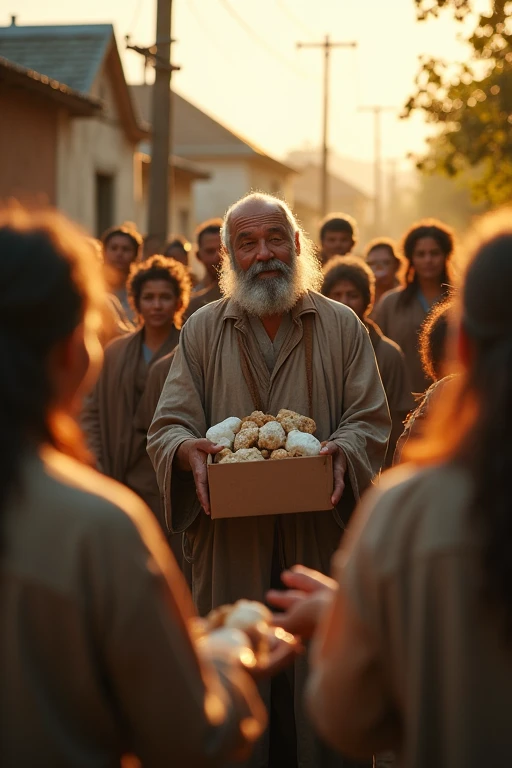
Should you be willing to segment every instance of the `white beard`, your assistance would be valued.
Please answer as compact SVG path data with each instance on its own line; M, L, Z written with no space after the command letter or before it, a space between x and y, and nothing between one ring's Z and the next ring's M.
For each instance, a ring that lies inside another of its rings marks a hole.
M297 258L294 253L290 266L277 259L272 259L265 262L256 262L244 273L239 267L230 265L232 282L231 297L247 314L263 317L288 312L296 303L302 294L301 283L297 268ZM281 274L274 277L258 278L259 274L266 271L277 271Z

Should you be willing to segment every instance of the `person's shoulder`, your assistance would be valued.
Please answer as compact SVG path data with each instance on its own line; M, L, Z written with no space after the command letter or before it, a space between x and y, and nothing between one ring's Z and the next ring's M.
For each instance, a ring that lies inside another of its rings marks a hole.
M187 319L182 328L182 334L189 334L204 328L210 328L211 324L222 318L229 303L229 299L222 298L215 301L210 302L200 307L191 315Z
M395 305L400 298L404 290L402 286L399 286L388 291L382 295L377 305L376 309L379 310L383 307L391 307Z
M386 335L382 334L380 341L382 349L388 358L392 360L401 361L405 358L402 350L400 346Z
M116 357L122 354L130 344L134 343L136 339L140 337L141 333L140 329L137 329L117 337L110 341L105 347L104 351L105 359L109 359L111 357Z
M131 529L144 521L150 513L140 498L126 487L80 462L53 449L48 448L43 451L41 455L44 476L43 483L47 497L52 499L52 504L55 510L63 509L70 523L79 528L83 528L104 530L108 527Z

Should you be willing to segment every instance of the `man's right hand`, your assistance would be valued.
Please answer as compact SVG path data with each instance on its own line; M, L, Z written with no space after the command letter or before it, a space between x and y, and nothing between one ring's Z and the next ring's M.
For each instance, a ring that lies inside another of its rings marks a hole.
M206 438L186 440L179 446L176 455L176 459L177 467L183 471L192 471L196 488L198 499L206 514L210 515L210 510L208 486L207 471L207 458L208 454L216 454L223 450L224 446L216 444Z

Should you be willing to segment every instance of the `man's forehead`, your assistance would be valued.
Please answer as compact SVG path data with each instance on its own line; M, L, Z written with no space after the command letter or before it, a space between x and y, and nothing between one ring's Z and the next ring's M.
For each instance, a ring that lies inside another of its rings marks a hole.
M285 213L280 207L275 204L262 201L249 201L246 203L242 203L231 216L230 227L234 234L242 229L247 229L260 226L280 226L286 228L288 223Z

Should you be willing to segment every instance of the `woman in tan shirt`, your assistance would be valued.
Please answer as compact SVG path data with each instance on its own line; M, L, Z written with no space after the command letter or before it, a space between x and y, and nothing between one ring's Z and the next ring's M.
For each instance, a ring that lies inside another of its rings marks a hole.
M245 756L266 725L266 714L253 682L241 665L216 656L202 657L186 625L194 615L190 596L152 514L133 493L84 465L84 444L73 417L79 412L81 397L101 359L97 320L103 297L99 268L81 233L56 213L27 213L19 208L0 212L0 347L4 364L0 387L0 762L3 768L53 767L114 768L130 753L148 768L175 766L222 766L230 759Z
M386 748L396 750L398 765L410 768L474 768L509 765L512 748L512 585L511 570L512 520L510 503L512 396L512 227L510 210L483 218L470 244L470 260L460 298L457 348L461 376L434 408L424 439L408 449L413 462L387 473L377 489L367 494L333 562L337 588L316 591L315 574L301 572L285 575L285 582L299 589L301 579L313 596L309 601L294 591L289 598L288 628L314 627L320 596L330 604L315 639L308 693L309 711L318 731L340 751L361 759Z

